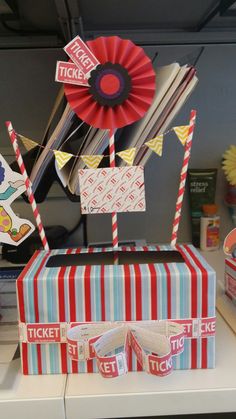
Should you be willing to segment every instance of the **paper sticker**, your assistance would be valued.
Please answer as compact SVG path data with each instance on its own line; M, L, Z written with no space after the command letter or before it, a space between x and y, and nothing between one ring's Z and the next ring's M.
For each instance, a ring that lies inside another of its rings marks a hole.
M145 200L144 171L143 167L139 166L135 166L133 167L122 167L93 169L87 169L79 170L79 182L81 194L81 211L83 214L121 212L140 212L145 211L146 207Z
M79 69L81 69L84 74L85 77L88 77L91 71L95 69L99 62L95 56L93 55L88 47L82 40L79 36L77 36L64 47L64 49L67 54L72 60Z
M26 190L23 178L20 174L11 170L11 169L1 154L0 155L0 242L12 245L18 246L23 241L33 232L35 228L33 224L29 221L25 219L19 218L13 211L9 205Z
M224 241L223 248L224 253L228 256L234 257L235 259L236 255L236 228L230 231L230 232L226 237Z
M84 75L83 71L76 66L73 62L69 62L57 61L55 81L59 82L66 83L83 86L89 86L88 82Z

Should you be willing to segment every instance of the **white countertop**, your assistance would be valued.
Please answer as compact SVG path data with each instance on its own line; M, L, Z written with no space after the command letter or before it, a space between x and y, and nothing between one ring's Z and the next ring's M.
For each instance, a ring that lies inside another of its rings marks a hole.
M64 406L64 398L66 382L66 375L25 376L21 374L20 359L16 359L9 364L0 363L0 415L1 419L11 419L15 418L22 419L65 419Z

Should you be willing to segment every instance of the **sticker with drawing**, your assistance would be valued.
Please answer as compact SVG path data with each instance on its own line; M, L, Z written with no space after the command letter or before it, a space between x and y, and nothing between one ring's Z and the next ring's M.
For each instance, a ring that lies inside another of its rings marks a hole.
M33 224L29 221L25 219L19 217L15 214L10 205L18 197L26 190L23 178L19 173L13 171L9 166L1 154L0 155L0 243L4 243L17 246L29 236L35 229Z

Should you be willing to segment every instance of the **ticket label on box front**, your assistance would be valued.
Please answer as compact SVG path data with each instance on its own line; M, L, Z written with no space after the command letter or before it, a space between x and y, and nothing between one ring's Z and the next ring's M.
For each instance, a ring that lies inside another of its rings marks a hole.
M63 83L66 83L76 85L85 86L89 86L87 78L85 78L83 71L76 66L73 62L69 62L57 61L55 81Z
M88 47L82 40L79 36L77 36L64 47L64 49L67 54L81 71L83 72L85 76L89 77L90 72L95 69L99 62L95 56L92 53Z
M62 341L61 330L60 324L59 323L55 323L47 324L37 323L39 324L27 324L26 331L27 337L27 341L30 343L41 343L48 342L46 343L54 342L58 342L58 343Z

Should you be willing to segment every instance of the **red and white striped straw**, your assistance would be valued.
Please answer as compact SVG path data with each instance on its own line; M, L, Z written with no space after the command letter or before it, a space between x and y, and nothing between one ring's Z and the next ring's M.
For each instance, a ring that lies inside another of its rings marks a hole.
M187 172L189 162L190 158L192 144L192 140L195 126L196 115L196 111L192 109L190 116L189 130L188 135L185 146L185 150L182 167L180 176L180 180L178 193L176 205L175 214L173 222L172 234L171 239L171 246L175 246L177 241L178 231L181 218L181 214L184 195L186 182Z
M17 140L17 136L15 131L14 130L10 121L7 121L6 124L11 142L12 143L16 158L19 167L24 180L29 201L31 205L36 223L39 233L44 249L44 250L48 251L49 247L43 226L41 219L33 193L31 186L31 182L27 174L23 160L20 151Z
M117 214L116 212L112 212L112 239L114 251L118 246L118 231ZM112 130L110 131L109 144L109 152L110 166L111 168L115 167L115 143L114 134ZM118 252L114 252L114 263L117 264L118 264Z

